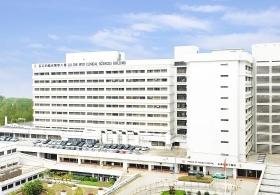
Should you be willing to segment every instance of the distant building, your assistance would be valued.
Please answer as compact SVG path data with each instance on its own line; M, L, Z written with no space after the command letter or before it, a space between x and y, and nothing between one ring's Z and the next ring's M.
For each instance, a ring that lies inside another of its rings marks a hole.
M272 43L268 44L257 44L252 46L252 54L254 58L255 70L255 103L255 115L256 147L255 151L258 152L279 154L280 152L280 110L280 47L280 43Z

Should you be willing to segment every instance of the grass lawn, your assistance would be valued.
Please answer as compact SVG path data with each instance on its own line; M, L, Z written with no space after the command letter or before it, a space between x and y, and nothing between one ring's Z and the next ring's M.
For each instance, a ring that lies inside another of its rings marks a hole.
M88 185L92 186L105 187L110 187L113 185L108 182L99 182L85 181L81 181L77 184Z
M175 190L175 195L186 195L186 192L183 190ZM164 192L160 194L162 195L171 195L169 193L169 189L168 191L164 191Z
M182 176L178 178L178 182L179 181L195 182L206 183L211 183L213 180L213 178L209 177L202 177L198 179L197 180L196 176Z
M74 195L75 190L74 192L71 187L65 185L59 184L53 184L53 187L49 187L52 189L56 192L62 192L60 191L65 190L67 191L67 195ZM83 188L82 186L83 194L87 194L91 193L93 194L97 194L97 189L91 188ZM44 188L48 188L47 185L47 183L45 183L43 184Z

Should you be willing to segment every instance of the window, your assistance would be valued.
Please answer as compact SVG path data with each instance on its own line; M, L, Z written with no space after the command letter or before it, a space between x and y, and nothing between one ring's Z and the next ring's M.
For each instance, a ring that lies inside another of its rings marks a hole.
M177 73L186 73L187 68L185 67L178 67L177 69Z
M187 85L177 85L177 91L187 91Z
M221 121L229 121L229 119L221 119Z
M221 88L228 88L228 86L221 86Z
M221 108L221 110L228 110L228 108Z
M181 128L177 129L177 134L186 135L187 133L187 129L179 129Z
M230 143L227 141L221 141L221 143Z
M228 99L228 97L221 97L221 99Z
M221 64L221 66L228 66L228 64Z
M228 77L228 75L221 75L221 77Z
M221 132L229 132L229 130L221 130Z

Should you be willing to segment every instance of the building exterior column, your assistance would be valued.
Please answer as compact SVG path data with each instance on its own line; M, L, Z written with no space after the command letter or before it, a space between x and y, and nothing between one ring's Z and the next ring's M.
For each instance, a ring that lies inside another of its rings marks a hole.
M152 171L153 167L153 165L149 164L148 165L148 171Z
M78 165L81 165L81 159L82 158L78 157Z
M103 162L100 158L99 162L99 166L102 167L103 167Z
M129 163L125 162L123 162L123 169L126 170L127 170L128 167L129 169Z
M232 170L232 175L235 180L237 177L237 170L238 169L234 168Z
M57 153L57 163L60 163L60 157Z
M206 175L207 175L206 166L203 166L203 174Z
M42 153L38 152L37 153L37 158L40 158L40 154Z
M190 170L193 170L193 165L190 165Z

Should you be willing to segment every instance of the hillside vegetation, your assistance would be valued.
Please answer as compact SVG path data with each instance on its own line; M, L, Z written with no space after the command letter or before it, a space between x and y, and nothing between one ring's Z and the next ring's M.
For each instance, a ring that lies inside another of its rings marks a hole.
M25 118L25 122L33 121L33 103L32 99L24 98L7 98L3 96L0 96L0 125L4 125L5 123L5 116L9 117L8 118L8 123L19 123L24 122L24 120Z

